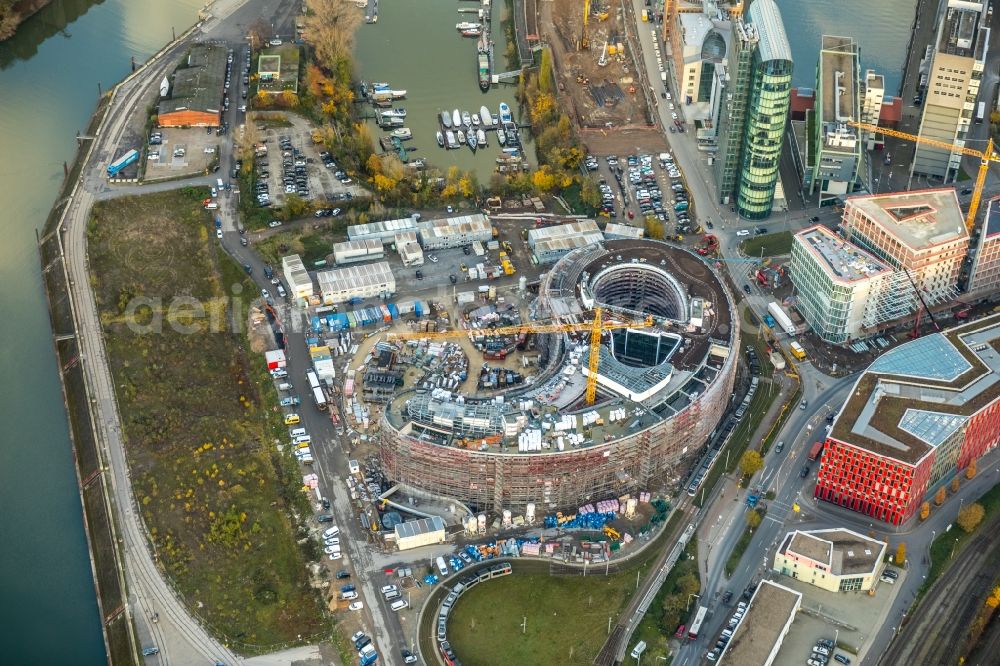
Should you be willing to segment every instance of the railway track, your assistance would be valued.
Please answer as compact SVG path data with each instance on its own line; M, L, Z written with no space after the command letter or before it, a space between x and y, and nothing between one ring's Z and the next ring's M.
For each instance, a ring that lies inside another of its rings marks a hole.
M957 663L957 652L993 583L1000 572L1000 541L993 536L1000 523L1000 519L996 519L981 527L979 533L963 550L941 578L935 583L927 597L921 604L916 615L896 636L880 663L885 665L902 664L918 664L932 666Z

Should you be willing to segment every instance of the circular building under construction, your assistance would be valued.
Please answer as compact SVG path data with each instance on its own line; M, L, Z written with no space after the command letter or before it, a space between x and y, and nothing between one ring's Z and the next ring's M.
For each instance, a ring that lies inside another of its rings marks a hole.
M381 424L380 453L386 477L407 487L456 500L477 511L523 511L530 502L545 512L644 490L654 491L677 482L716 428L729 402L736 374L739 325L730 293L713 268L686 250L651 240L612 240L570 251L542 276L538 298L531 304L532 319L551 332L532 334L537 352L537 373L526 383L476 396L458 395L442 388L405 389L386 405ZM592 323L599 308L603 322L596 374L596 399L591 405L586 399L591 362ZM468 332L474 343L483 329Z

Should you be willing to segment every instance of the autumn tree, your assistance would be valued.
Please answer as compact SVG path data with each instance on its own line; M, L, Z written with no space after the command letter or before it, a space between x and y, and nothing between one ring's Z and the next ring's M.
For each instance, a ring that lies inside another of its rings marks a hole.
M928 502L924 501L921 506L920 512L919 516L921 521L925 520L929 517L930 511L930 506Z
M944 503L946 496L946 491L943 486L938 489L935 495L934 500L936 506L940 506Z
M557 181L555 176L546 164L532 174L532 183L536 189L542 192L548 192L555 186Z
M740 469L743 476L751 476L763 468L763 459L759 452L754 450L746 450L740 458Z
M306 0L306 5L309 10L303 20L304 26L303 37L314 46L317 61L324 69L330 72L336 71L343 60L350 60L350 55L353 49L355 34L361 20L361 13L350 3L339 0Z
M960 487L960 480L958 476L954 476L950 485L952 494L957 493Z
M986 602L987 606L994 609L1000 606L1000 586L994 587Z
M759 511L752 509L746 513L746 521L748 526L752 529L756 529L760 525L762 521L762 517Z
M644 229L646 237L653 239L662 240L665 234L663 223L654 217L646 217L644 224Z
M906 546L904 542L901 542L897 547L894 558L894 562L897 566L901 567L905 564L906 558Z
M965 472L966 478L970 480L974 478L977 472L977 459L972 459L967 467Z
M970 533L976 529L981 522L985 514L984 507L978 503L973 503L962 507L958 513L956 521L965 532Z

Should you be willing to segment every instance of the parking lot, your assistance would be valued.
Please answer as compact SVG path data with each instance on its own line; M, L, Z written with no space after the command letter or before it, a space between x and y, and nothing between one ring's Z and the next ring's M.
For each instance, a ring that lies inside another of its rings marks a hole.
M191 175L201 175L215 166L218 162L219 149L222 137L218 136L213 128L165 128L154 129L152 135L146 139L150 141L147 150L147 159L145 181L154 181L160 179L169 179Z
M347 197L360 195L364 192L327 157L323 145L313 144L311 130L302 122L294 121L291 127L267 129L264 133L264 143L267 147L267 154L259 156L255 161L256 178L255 182L256 194L266 193L271 204L277 206L284 205L286 195L294 194L306 200L319 203L328 202L332 204Z

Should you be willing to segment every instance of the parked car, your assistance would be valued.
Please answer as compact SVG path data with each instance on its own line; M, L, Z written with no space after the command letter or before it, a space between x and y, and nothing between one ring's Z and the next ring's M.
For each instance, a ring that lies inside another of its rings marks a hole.
M742 229L737 231L736 234L737 237L743 237L748 236L750 235L750 231L746 229Z
M320 523L332 523L333 519L333 516L329 514L319 514L317 517L317 521ZM329 502L326 502L327 506L329 506Z
M363 610L364 606L363 602L359 601L355 601L350 604L348 608L352 611L358 611Z
M799 474L800 478L805 478L809 475L810 471L810 466L808 465L804 465L801 469Z

